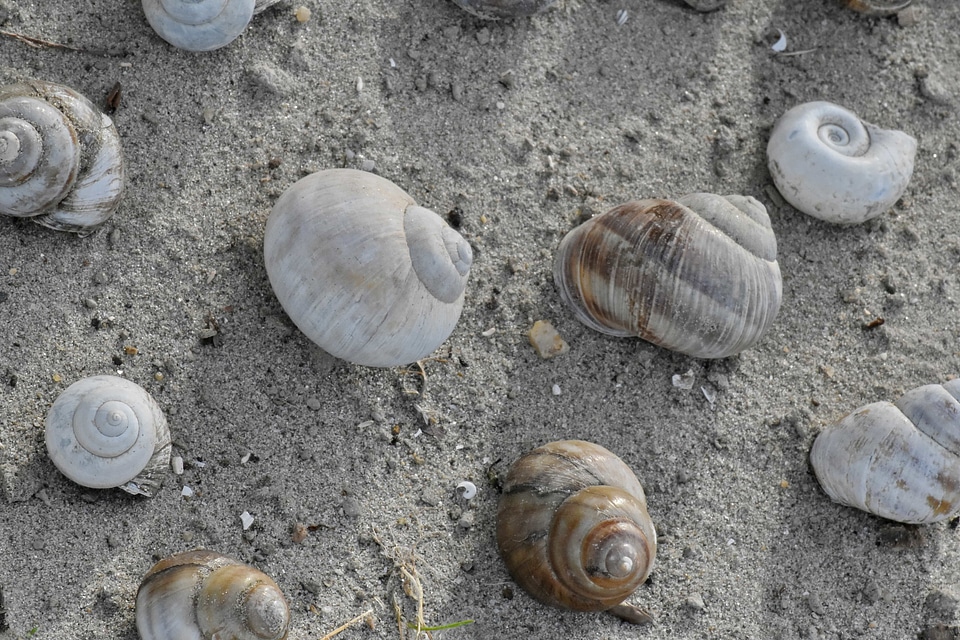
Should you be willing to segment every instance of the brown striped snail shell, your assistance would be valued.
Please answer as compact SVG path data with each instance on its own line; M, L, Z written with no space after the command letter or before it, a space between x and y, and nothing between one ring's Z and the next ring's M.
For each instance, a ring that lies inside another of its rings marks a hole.
M876 402L860 408L820 433L814 442L810 455L811 465L822 488L835 501L895 521L918 524L932 523L955 516L960 510L960 378L942 385L936 384L922 386L907 392L894 403Z
M286 638L290 620L289 608L279 587L270 577L255 568L212 551L197 549L165 558L152 567L143 578L136 597L136 623L141 640L282 640Z
M560 244L554 266L554 279L561 296L579 320L592 329L614 336L637 336L660 346L699 358L722 358L738 353L759 341L773 323L781 304L782 284L776 257L776 242L765 207L752 197L691 194L676 200L633 200L597 216L569 232Z
M124 188L124 164L119 136L111 118L100 111L86 98L68 87L48 82L32 80L24 83L0 87L0 214L18 217L30 217L34 222L55 229L87 235L104 223L118 208Z
M557 0L453 0L457 5L468 12L481 18L494 20L503 18L531 16L542 12L556 4Z
M912 0L840 0L844 5L853 10L872 16L889 16L895 14L911 5Z
M656 533L647 511L644 492L637 478L623 461L602 446L582 441L559 441L542 446L521 457L512 465L505 482L497 516L497 539L500 553L514 581L537 600L549 605L583 611L613 610L618 607L633 608L620 604L646 580L653 568L656 551Z

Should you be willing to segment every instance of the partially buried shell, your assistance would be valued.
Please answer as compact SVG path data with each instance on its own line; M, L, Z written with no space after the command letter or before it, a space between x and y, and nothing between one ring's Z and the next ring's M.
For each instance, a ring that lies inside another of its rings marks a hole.
M911 5L912 0L841 0L842 3L854 10L872 16L888 16L896 14Z
M39 224L55 229L87 235L104 223L118 208L124 188L124 162L119 136L112 120L83 96L69 87L36 80L0 87L0 213L16 217L28 217Z
M785 200L797 209L814 217L838 224L857 224L878 216L890 209L905 191L912 175L917 143L913 137L901 131L884 129L863 121L854 113L834 103L819 101L801 104L787 111L774 126L767 148L768 166L773 181Z
M613 336L638 336L660 346L699 358L721 358L736 354L758 342L773 323L781 304L782 288L780 271L776 259L776 241L764 206L752 197L693 194L675 200L633 200L594 218L568 233L559 246L554 266L554 278L561 296L584 325Z
M960 510L960 378L942 385L934 384L918 387L906 393L894 403L876 402L860 408L824 430L816 438L810 454L811 465L822 488L835 501L895 521L920 524L932 523L955 516Z
M137 384L119 377L103 375L86 378L74 383L61 393L49 411L45 423L45 441L50 458L63 474L78 484L93 488L120 488L132 494L152 496L160 486L170 459L171 439L167 423L160 408L150 394Z
M257 569L215 552L198 549L172 556L160 561L147 572L138 591L136 601L136 625L142 640L282 640L286 638L290 620L289 608L279 587L270 577Z
M142 7L148 21L155 32L172 45L185 50L197 52L216 50L227 45L241 35L253 16L280 0L142 0Z
M356 364L385 367L407 364L428 356L449 337L462 311L466 281L472 261L471 246L435 213L419 205L398 186L379 176L357 170L339 169L318 172L304 178L285 191L275 205L268 220L264 237L265 264L271 285L284 310L303 333L330 354Z
M557 0L453 0L457 5L472 14L485 19L497 19L515 17L524 17L531 16L544 11L556 4Z

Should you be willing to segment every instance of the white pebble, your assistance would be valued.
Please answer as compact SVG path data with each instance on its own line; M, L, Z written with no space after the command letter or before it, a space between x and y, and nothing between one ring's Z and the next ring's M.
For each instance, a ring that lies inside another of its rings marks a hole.
M181 495L182 497L187 498L193 497L194 493L194 491L189 486L185 486L182 488Z
M171 467L175 475L182 475L184 471L184 462L182 457L178 456L173 456L171 459Z
M553 395L557 396L561 395L561 389L559 385L555 383L552 387L552 391Z
M254 517L245 510L240 516L241 521L243 530L248 530L252 525L254 521Z

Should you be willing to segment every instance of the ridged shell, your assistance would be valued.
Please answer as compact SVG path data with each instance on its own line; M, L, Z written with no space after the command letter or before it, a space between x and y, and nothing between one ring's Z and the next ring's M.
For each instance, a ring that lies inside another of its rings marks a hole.
M889 16L895 14L909 6L913 0L840 0L844 5L856 11L873 16Z
M584 611L608 610L623 602L646 580L653 568L656 551L656 533L648 514L643 489L633 473L617 456L599 445L582 441L558 441L539 447L515 461L507 476L497 514L497 542L502 557L514 581L536 599L549 605Z
M215 552L199 549L168 557L154 565L145 576L138 591L136 601L136 623L141 640L282 640L286 638L290 620L289 608L278 585L261 571Z
M758 342L774 322L782 299L781 275L776 259L776 241L764 206L751 197L692 194L676 200L632 200L590 220L568 233L560 244L554 266L554 279L561 296L584 325L613 336L638 336L660 346L699 358L721 358L736 354Z
M135 383L119 377L103 375L86 378L74 383L61 393L49 411L45 423L45 441L50 458L63 474L78 484L93 488L120 488L132 494L152 496L160 486L170 459L171 441L169 430L161 409L147 391Z
M452 0L459 6L470 13L482 18L495 20L503 18L531 16L544 11L556 4L557 0Z
M142 0L142 7L148 21L155 32L172 45L185 50L197 52L214 50L228 45L242 33L253 16L279 0Z
M384 367L403 365L425 357L442 344L454 329L462 310L467 276L473 259L470 245L435 213L416 204L408 194L388 180L366 172L347 169L320 171L298 181L280 196L268 219L264 240L265 263L271 285L284 310L303 333L330 354L356 364Z
M839 224L857 224L877 216L890 209L905 191L912 175L917 141L905 132L883 129L862 121L853 112L832 103L820 101L801 104L787 111L774 126L767 148L768 168L777 188L786 200L798 210L820 219Z
M911 390L894 403L878 402L860 408L824 430L815 440L810 456L811 465L824 491L835 501L889 519L907 523L926 524L952 517L960 511L960 378L942 385L930 384Z
M93 232L115 212L120 203L124 185L124 165L120 139L112 120L79 93L65 86L39 81L30 81L25 83L0 87L0 213L17 217L30 217L37 223L55 229L86 235Z

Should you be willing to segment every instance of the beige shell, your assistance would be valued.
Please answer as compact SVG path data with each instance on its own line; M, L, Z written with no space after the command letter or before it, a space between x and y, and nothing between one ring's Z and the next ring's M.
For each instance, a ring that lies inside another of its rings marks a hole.
M257 569L215 552L198 549L172 556L160 561L147 572L138 590L136 601L136 623L141 640L281 640L286 638L290 620L289 608L279 587L270 577Z
M888 16L896 14L911 5L912 0L840 0L844 5L856 11L872 16Z
M162 483L170 459L171 439L167 423L159 406L149 393L134 382L114 376L102 375L85 378L72 384L58 396L47 415L45 423L45 441L49 457L63 474L78 484L93 488L119 488L136 495L153 496Z
M617 456L599 445L582 441L559 441L542 446L518 459L511 468L504 484L497 515L497 540L500 553L514 581L536 599L549 605L584 611L610 610L619 605L646 580L653 568L656 551L656 533L648 514L643 489L633 473Z
M818 434L810 454L811 465L824 491L835 501L889 519L907 523L926 524L952 517L960 513L960 378L942 385L934 384L919 387L906 393L894 403L878 402L860 408Z
M278 200L267 222L264 239L265 264L272 288L287 314L305 335L330 354L356 364L385 367L407 364L428 356L446 340L458 321L463 306L465 285L472 260L471 246L436 214L420 205L392 182L370 173L347 169L316 172L292 185Z
M776 241L764 206L751 197L692 194L676 200L632 200L590 220L571 231L560 244L554 266L554 279L561 296L584 325L613 336L638 336L660 346L699 358L723 358L737 353L757 343L772 325L782 301L781 274L776 259Z
M124 162L119 136L112 120L83 96L72 89L58 84L34 80L25 83L0 87L0 213L16 217L30 217L34 222L55 229L87 235L104 223L118 209L124 188Z

